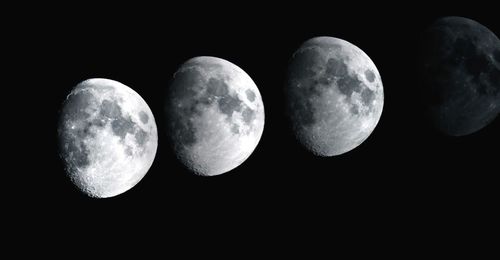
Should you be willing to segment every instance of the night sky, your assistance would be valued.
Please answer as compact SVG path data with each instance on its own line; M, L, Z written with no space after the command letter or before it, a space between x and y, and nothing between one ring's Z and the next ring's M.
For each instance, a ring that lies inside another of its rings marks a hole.
M12 67L19 72L8 76L17 78L28 103L20 112L28 125L18 132L29 145L16 152L22 157L15 168L15 184L3 184L16 189L9 198L14 218L24 227L45 232L53 228L68 227L75 222L83 224L69 229L98 236L108 228L160 233L167 237L183 234L187 239L201 230L211 230L199 235L207 239L211 232L257 233L264 237L271 233L280 238L294 236L302 232L312 235L316 231L334 236L390 233L395 235L426 234L433 239L433 232L460 232L491 223L494 208L498 208L498 188L496 164L500 142L500 119L474 134L458 138L445 136L434 130L425 117L417 70L419 38L423 30L439 17L453 15L474 19L500 36L500 21L494 7L476 8L455 6L451 9L423 3L385 6L356 4L325 7L311 3L298 3L283 7L234 2L231 6L184 4L166 4L162 6L67 6L34 8L14 23L19 28L10 30L15 35L12 52L17 57ZM83 80L96 77L113 79L135 89L149 105L156 119L159 141L155 161L146 176L131 190L110 199L92 199L77 190L65 175L57 153L56 126L62 102L73 87ZM251 76L263 96L266 120L261 141L251 156L239 167L221 176L201 177L193 175L177 161L166 141L164 106L165 91L173 74L183 62L195 56L216 56L236 64ZM385 100L382 116L371 136L357 148L343 155L327 158L314 156L295 141L286 119L283 88L288 61L295 50L305 41L316 36L331 36L346 40L362 49L375 63L382 78Z

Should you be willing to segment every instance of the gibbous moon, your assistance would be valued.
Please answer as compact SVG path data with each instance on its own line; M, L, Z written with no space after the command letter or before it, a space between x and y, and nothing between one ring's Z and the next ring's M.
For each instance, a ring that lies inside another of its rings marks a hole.
M317 37L306 41L293 55L289 65L285 90L287 98L287 111L293 131L297 139L306 149L319 156L333 156L345 153L357 147L372 133L378 122L382 112L384 101L383 85L378 70L372 61L361 49L346 41L331 37Z
M264 122L264 109L262 99L258 88L249 76L237 66L225 60L214 57L195 57L183 63L175 74L168 90L166 99L167 131L176 156L185 166L196 174L204 176L220 175L237 167L249 157L258 144L263 132Z
M420 67L423 86L423 91L429 117L436 129L445 134L452 136L462 136L471 134L483 128L495 119L500 112L500 41L496 35L487 28L475 21L460 17L446 17L438 20L425 31L422 38Z
M58 130L60 156L63 160L67 173L71 180L79 189L90 197L103 198L112 197L120 194L135 186L145 175L153 163L157 148L157 128L152 112L144 100L132 89L116 81L96 78L83 81L74 88L64 101L59 121Z

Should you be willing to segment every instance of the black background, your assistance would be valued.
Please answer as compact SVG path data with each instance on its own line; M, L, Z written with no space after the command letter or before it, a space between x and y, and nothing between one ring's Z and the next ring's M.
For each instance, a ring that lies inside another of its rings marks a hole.
M27 125L18 131L28 143L16 151L17 165L11 174L17 178L8 197L14 222L41 235L60 228L83 238L103 238L120 230L129 235L138 232L194 243L208 242L221 235L227 239L258 236L260 241L273 241L269 247L284 241L302 241L326 236L326 240L340 237L346 244L364 237L375 243L387 235L400 242L410 237L435 245L447 237L466 237L468 232L488 231L498 208L497 168L500 122L498 118L490 125L474 134L458 138L444 136L433 130L424 117L416 69L419 34L438 17L456 15L474 19L500 36L500 23L494 6L482 5L477 7L429 3L343 4L308 1L278 5L235 2L230 4L200 3L144 5L121 4L32 6L22 15L8 20L13 43L8 51L15 58L10 67L20 74L11 73L24 97L19 118ZM96 77L109 78L123 83L138 92L151 107L158 127L159 143L155 161L146 176L131 190L113 198L91 199L79 192L66 177L56 150L56 127L58 112L66 95L80 81ZM249 159L232 171L217 177L196 177L181 166L169 149L165 137L164 93L169 81L179 65L194 56L216 56L236 64L250 75L260 90L264 102L266 121L261 141ZM288 60L303 41L316 36L332 36L347 40L365 51L378 67L384 85L385 101L382 117L370 137L357 148L343 155L327 158L316 157L301 148L290 133L284 113L284 76Z

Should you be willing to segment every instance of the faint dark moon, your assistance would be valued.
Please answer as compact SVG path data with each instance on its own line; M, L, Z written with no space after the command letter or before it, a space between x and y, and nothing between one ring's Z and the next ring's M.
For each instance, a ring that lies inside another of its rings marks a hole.
M445 17L436 21L425 31L421 40L421 52L419 65L421 74L423 94L427 108L428 114L433 124L439 131L452 136L464 136L475 132L483 128L495 119L500 111L500 41L494 33L484 26L470 19L459 17Z

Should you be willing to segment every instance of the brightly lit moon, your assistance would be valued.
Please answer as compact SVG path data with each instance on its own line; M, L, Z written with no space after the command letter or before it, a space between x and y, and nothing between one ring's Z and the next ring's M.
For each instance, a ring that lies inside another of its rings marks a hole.
M264 109L262 99L258 88L249 76L237 66L223 59L212 57L196 57L185 62L176 72L168 90L166 111L168 136L172 142L175 153L184 165L198 175L211 176L222 174L236 168L248 158L256 147L262 135L264 124Z
M116 81L105 79L90 79L80 83L73 89L64 102L61 113L58 128L60 156L63 160L68 175L74 184L83 192L92 197L103 198L115 196L124 192L135 186L147 173L153 162L157 148L157 130L155 120L149 107L139 94L130 88Z
M376 126L381 116L384 102L383 86L380 74L371 59L360 49L354 45L344 40L331 37L317 37L307 41L294 53L289 66L286 88L288 113L294 133L300 143L307 149L316 155L323 156L333 156L345 153L355 148L367 139Z

